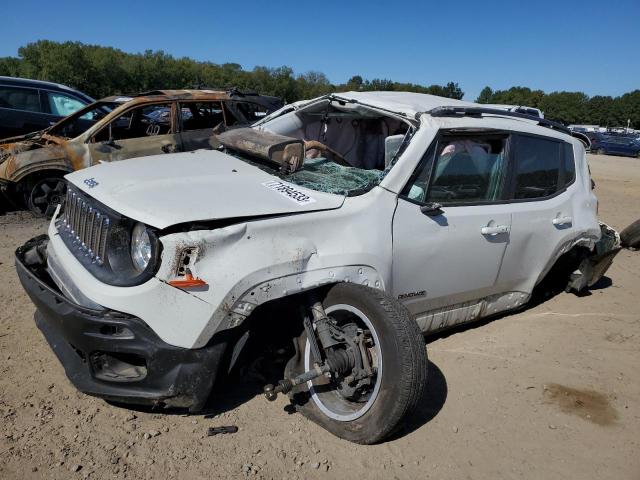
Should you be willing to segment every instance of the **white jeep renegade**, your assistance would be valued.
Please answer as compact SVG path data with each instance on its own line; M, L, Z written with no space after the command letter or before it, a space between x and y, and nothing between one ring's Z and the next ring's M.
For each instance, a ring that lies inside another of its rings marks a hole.
M265 316L272 333L290 335L296 350L279 383L264 388L269 400L284 392L302 413L343 439L372 444L391 434L421 399L427 384L427 360L423 334L525 306L544 279L559 279L568 290L581 290L599 280L619 249L618 233L599 223L583 142L558 124L536 117L428 95L394 92L348 93L330 95L286 106L251 127L220 133L221 151L199 151L107 163L67 175L69 193L50 224L48 235L33 239L16 252L20 280L37 307L36 322L64 366L71 381L81 391L115 401L203 409L218 372L226 372L243 343L253 318L268 307L288 304L287 316Z

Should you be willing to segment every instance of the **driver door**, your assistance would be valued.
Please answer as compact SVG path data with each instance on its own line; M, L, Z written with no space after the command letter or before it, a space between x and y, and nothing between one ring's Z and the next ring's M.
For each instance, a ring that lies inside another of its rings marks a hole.
M96 164L102 161L116 161L145 156L158 155L182 151L182 143L177 128L176 107L174 101L155 104L138 106L128 110L105 126L93 136L88 146L91 157L91 164Z
M424 331L435 330L474 318L479 300L501 291L498 280L501 264L510 237L511 221L510 206L502 201L507 165L506 147L508 134L475 134L462 136L441 136L428 151L399 198L393 222L393 247L392 292L409 310ZM448 313L434 316L424 315L438 310Z

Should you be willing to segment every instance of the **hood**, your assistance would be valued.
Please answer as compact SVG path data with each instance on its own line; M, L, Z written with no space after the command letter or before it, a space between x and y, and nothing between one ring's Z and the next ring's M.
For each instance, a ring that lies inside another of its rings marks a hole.
M208 150L199 150L193 152L144 157L109 163L105 163L69 174L65 178L92 197L120 214L160 229L186 222L305 212L338 208L344 203L344 197L307 189L285 181L237 158L218 151Z
M46 130L42 130L21 135L17 136L10 137L4 138L0 141L0 147L8 144L12 144L29 140L36 139L42 136L46 131Z
M24 152L41 149L45 147L57 147L65 141L62 138L48 135L42 132L35 132L21 136L8 138L0 141L0 164L12 156L18 155ZM55 153L45 153L43 157L37 160L43 160L51 158L64 158L64 152L61 153L56 151Z

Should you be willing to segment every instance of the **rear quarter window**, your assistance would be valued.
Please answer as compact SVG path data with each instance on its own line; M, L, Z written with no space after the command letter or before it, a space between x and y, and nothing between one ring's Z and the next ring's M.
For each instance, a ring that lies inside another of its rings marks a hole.
M575 158L574 154L573 145L567 143L563 143L564 155L564 186L567 186L574 182L575 178Z
M564 170L564 160L565 154L563 142L538 137L517 135L514 141L514 172L515 182L514 199L532 199L552 196L565 186L561 174Z

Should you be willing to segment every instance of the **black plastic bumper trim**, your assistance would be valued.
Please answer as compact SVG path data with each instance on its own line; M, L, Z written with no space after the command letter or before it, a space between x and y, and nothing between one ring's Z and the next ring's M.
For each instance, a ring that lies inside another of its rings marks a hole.
M228 335L216 336L205 348L193 349L172 346L162 341L149 326L137 317L108 309L97 310L80 306L63 296L46 272L43 264L27 265L23 256L26 252L47 241L46 235L31 240L16 251L16 269L22 285L37 308L34 320L62 364L69 379L74 386L84 393L117 402L140 404L161 404L177 407L185 407L194 412L203 409L213 385L228 342ZM139 380L116 379L108 381L96 377L95 366L91 363L92 355L98 352L135 356L144 359L148 374ZM124 328L127 332L126 336L111 335L107 332L121 332Z

